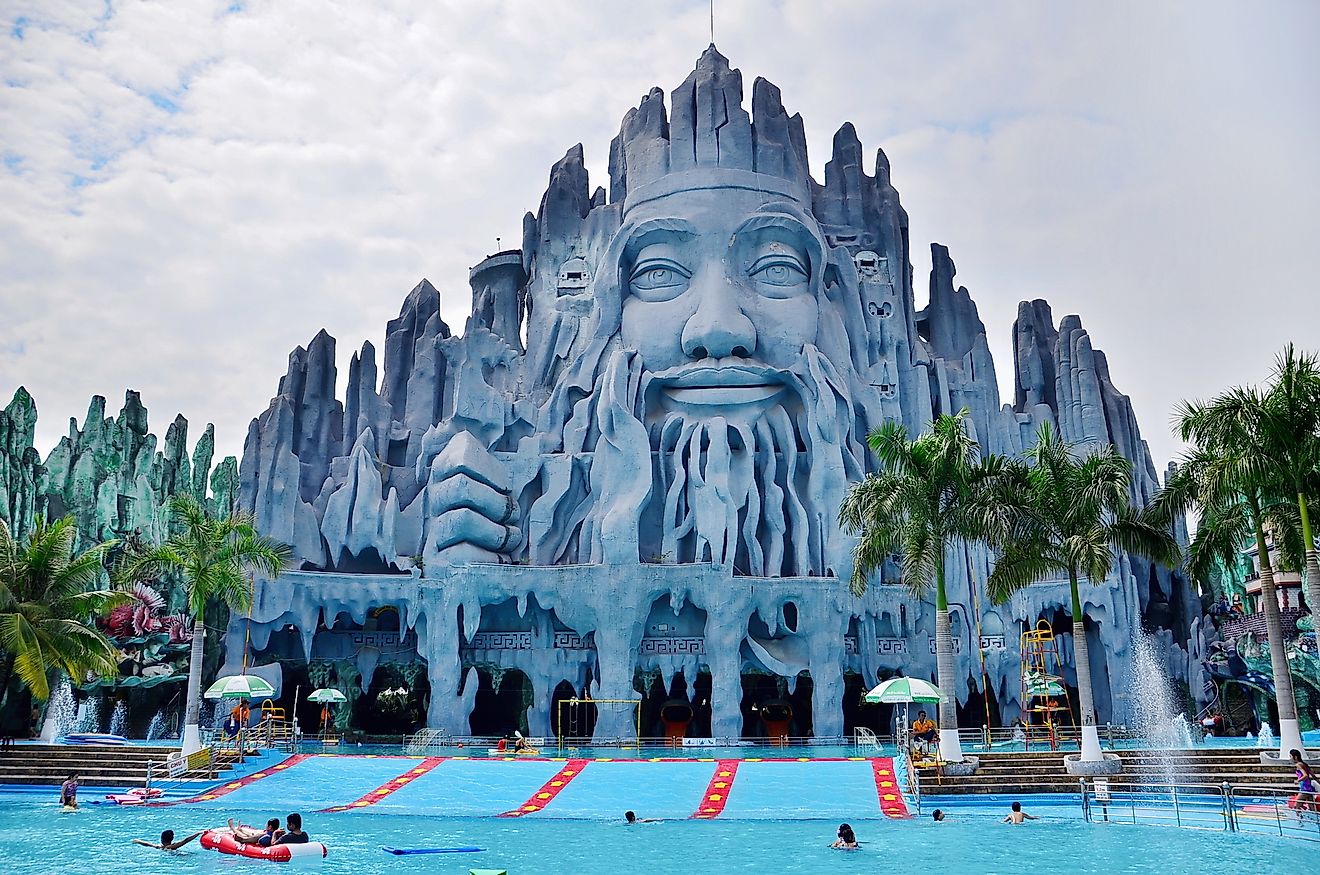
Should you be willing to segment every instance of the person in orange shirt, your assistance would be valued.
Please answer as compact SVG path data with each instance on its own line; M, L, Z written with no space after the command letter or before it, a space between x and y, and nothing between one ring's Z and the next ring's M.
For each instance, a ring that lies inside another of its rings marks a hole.
M237 735L239 731L248 725L250 718L250 706L246 700L241 700L231 709L230 720L230 734Z
M912 725L912 735L915 740L927 743L935 743L937 740L937 727L935 723L928 718L926 712L923 710L919 712L917 719Z

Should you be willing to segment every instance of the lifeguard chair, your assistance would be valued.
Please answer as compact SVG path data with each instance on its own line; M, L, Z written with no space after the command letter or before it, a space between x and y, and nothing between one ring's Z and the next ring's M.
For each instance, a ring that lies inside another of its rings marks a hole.
M1047 741L1051 750L1058 750L1060 742L1060 728L1073 725L1071 705L1066 686L1063 681L1061 663L1057 640L1050 623L1042 618L1034 628L1022 633L1020 642L1021 664L1021 697L1023 729L1025 744L1028 751L1033 740Z

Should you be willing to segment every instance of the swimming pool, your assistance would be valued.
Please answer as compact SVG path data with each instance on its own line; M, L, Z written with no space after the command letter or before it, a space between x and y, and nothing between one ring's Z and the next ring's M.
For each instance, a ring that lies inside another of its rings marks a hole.
M1026 808L1045 819L1019 828L999 824L1009 800L958 800L949 807L950 821L936 825L927 817L902 820L885 814L889 761L884 759L621 761L302 756L270 762L258 772L211 789L194 802L155 808L92 806L64 815L51 797L0 795L0 854L9 875L33 873L231 872L267 864L216 855L192 844L186 853L169 856L130 844L131 837L154 839L167 827L180 835L234 818L251 823L299 810L309 833L332 849L320 871L336 873L465 873L471 868L507 868L511 875L656 873L876 871L880 866L952 873L1041 871L1198 873L1205 871L1304 871L1313 863L1315 844L1251 835L1146 826L1085 824L1075 797L1027 797ZM477 854L405 857L386 855L381 847L470 846L486 848ZM854 854L828 850L836 825L845 820L853 824L865 848ZM620 817L627 808L665 822L626 827ZM702 819L713 795L715 814Z
M923 820L853 820L864 849L855 853L829 850L837 820L681 820L627 827L617 821L422 817L393 813L306 814L304 823L314 839L325 841L332 850L318 870L331 875L391 873L465 875L470 868L503 868L513 875L624 875L628 873L860 873L895 869L942 873L1019 873L1025 870L1094 873L1160 872L1164 875L1205 872L1306 871L1313 865L1315 845L1239 835L1139 826L1098 826L1082 823L1062 809L1026 807L1047 819L1016 828L998 823L1001 811L959 807L943 825ZM231 814L252 822L286 809L277 799L249 799L237 808L88 809L61 816L53 803L34 805L0 801L0 852L9 875L67 872L95 875L124 872L171 873L262 871L267 864L221 856L192 845L182 853L169 855L130 844L130 837L155 838L162 829L192 830L216 823ZM396 857L382 853L381 846L467 846L487 848L478 854Z

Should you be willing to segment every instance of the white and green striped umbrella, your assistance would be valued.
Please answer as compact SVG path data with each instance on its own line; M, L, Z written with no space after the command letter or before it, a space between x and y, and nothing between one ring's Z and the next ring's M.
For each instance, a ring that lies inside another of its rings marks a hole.
M322 688L314 691L308 696L308 701L316 703L345 703L347 700L345 694L336 689L328 688Z
M941 691L934 685L918 678L896 677L882 682L865 695L864 700L869 703L939 703L943 697Z
M205 699L244 698L263 698L272 697L276 691L271 684L259 676L242 674L235 676L227 676L219 678L204 692Z

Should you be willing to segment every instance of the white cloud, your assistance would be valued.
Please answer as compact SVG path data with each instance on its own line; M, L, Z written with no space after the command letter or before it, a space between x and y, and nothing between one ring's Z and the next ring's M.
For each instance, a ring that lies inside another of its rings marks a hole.
M157 432L180 410L195 429L214 419L222 452L239 452L248 420L266 406L291 350L324 326L340 340L341 368L364 339L377 343L405 293L424 275L442 290L447 321L460 328L467 314L466 270L503 240L519 239L522 213L536 207L551 164L580 140L598 185L620 116L654 84L668 91L685 77L707 40L706 3L429 3L229 2L11 3L0 17L0 401L24 383L40 404L39 443L47 449L96 392L117 405L126 386L141 389ZM717 41L748 83L759 74L781 86L787 107L804 115L818 176L837 126L851 118L869 150L883 144L910 216L920 289L932 239L949 245L990 332L1002 383L1011 377L1010 325L1020 298L1048 297L1057 315L1079 312L1136 408L1160 463L1176 450L1166 419L1175 401L1265 376L1272 354L1287 340L1320 347L1314 292L1320 177L1312 155L1320 130L1320 64L1307 42L1320 28L1320 8L1307 2L1112 4L803 3L718 2Z

